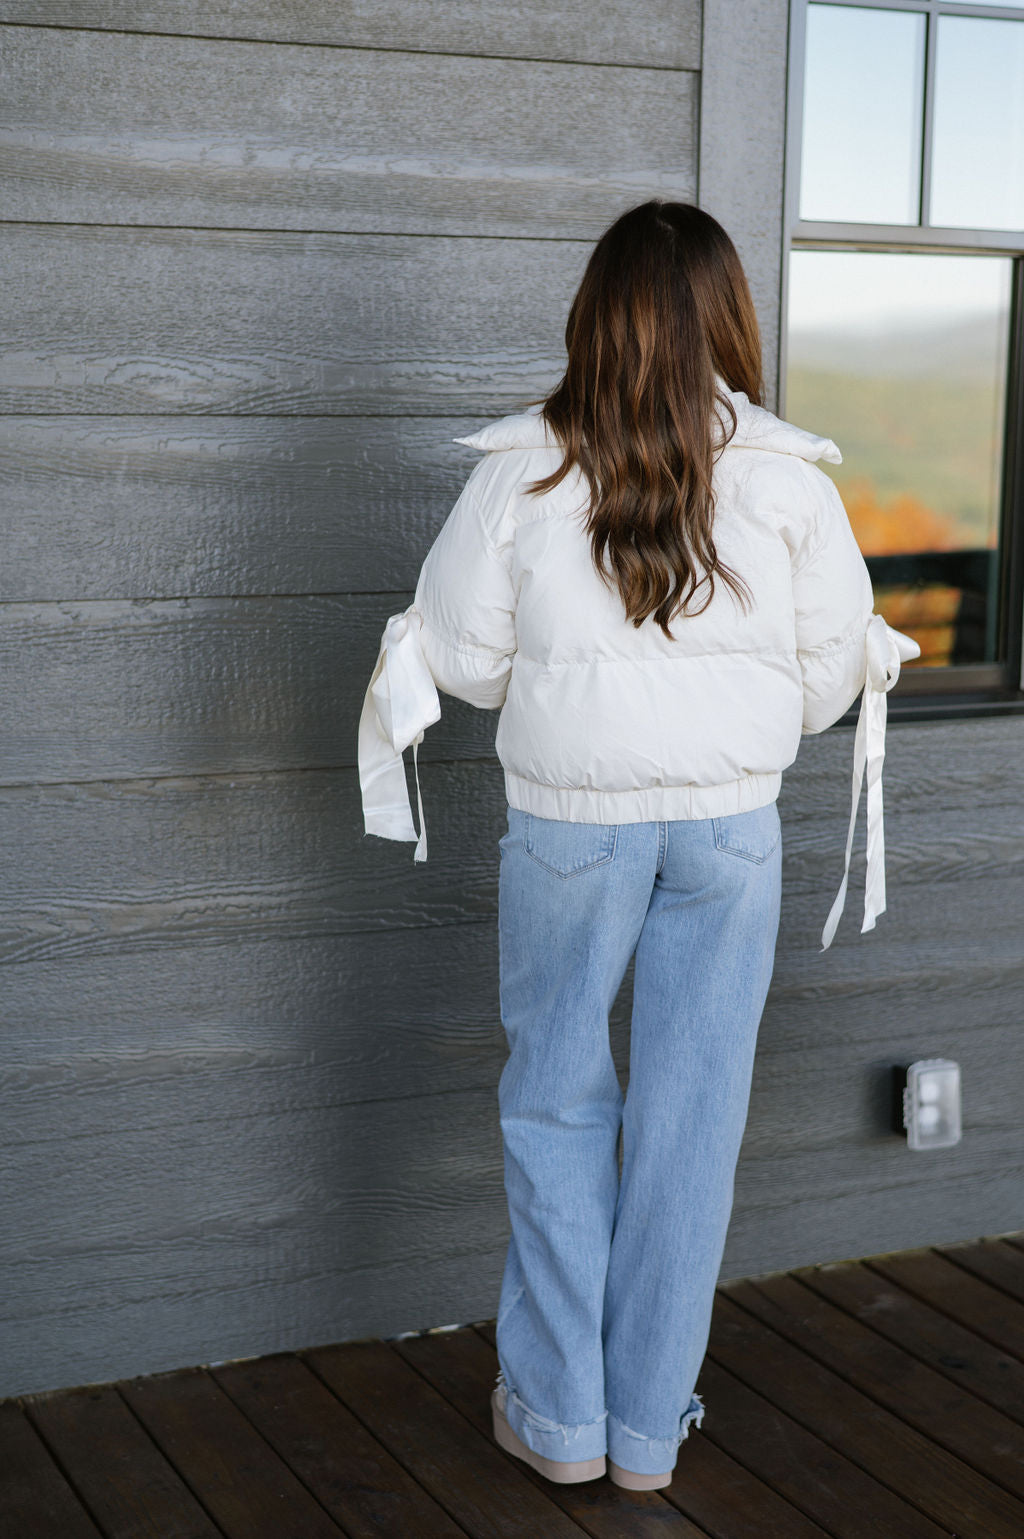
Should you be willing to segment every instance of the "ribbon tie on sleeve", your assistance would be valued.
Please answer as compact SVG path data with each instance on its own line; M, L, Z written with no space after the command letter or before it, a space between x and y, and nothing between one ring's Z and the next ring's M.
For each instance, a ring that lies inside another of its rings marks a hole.
M421 615L412 605L406 610L387 619L377 660L365 694L358 731L358 759L365 832L394 840L416 841L415 861L427 860L427 844L416 754L426 728L441 718L440 698L420 645ZM420 832L413 824L403 753L412 745Z
M829 949L845 905L856 821L865 769L867 774L867 835L864 913L861 934L874 928L877 916L886 910L882 782L888 692L898 680L901 662L920 656L920 647L911 638L889 627L882 616L874 613L865 631L866 673L855 737L851 812L845 855L845 873L822 932L822 950Z

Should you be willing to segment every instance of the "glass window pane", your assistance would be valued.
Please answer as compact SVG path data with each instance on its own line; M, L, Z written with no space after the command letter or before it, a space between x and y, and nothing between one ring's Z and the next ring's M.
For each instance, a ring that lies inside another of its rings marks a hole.
M817 462L836 482L872 574L878 611L921 643L922 658L907 667L996 661L999 520L1012 260L1004 257L796 250L790 256L786 418L835 440L844 458L839 467Z
M940 17L936 67L930 224L1008 230L1024 229L1024 21L944 16Z
M925 23L924 14L853 7L810 4L807 16L799 217L808 220L904 224L918 223L921 150Z

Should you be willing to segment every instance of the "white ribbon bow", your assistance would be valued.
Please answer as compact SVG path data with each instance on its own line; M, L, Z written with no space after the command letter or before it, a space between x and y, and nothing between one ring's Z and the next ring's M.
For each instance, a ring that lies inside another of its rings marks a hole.
M394 840L417 841L415 861L427 860L427 843L418 771L418 748L426 728L441 718L440 698L420 646L421 615L412 605L404 612L391 616L386 623L375 667L366 691L359 724L358 757L365 832ZM414 827L403 759L404 750L412 744L420 831Z
M920 647L911 638L889 627L882 616L874 613L865 632L866 673L855 737L851 813L845 856L845 873L822 932L822 950L829 949L845 905L856 820L865 768L867 772L867 835L864 913L861 934L874 928L877 916L886 910L882 780L887 712L887 693L898 680L901 662L920 656Z

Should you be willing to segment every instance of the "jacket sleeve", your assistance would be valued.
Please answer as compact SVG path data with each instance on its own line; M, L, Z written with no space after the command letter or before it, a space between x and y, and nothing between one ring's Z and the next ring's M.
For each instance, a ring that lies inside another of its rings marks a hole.
M418 749L427 728L441 718L437 688L486 709L503 705L516 644L514 588L507 560L512 548L499 549L486 525L474 485L481 479L478 465L422 564L413 603L387 620L374 669L365 692L358 733L358 759L365 832L394 840L416 841L415 861L427 860L427 841L418 769ZM413 820L402 754L412 746L419 818L419 834Z
M825 473L809 465L814 477L813 500L815 515L810 529L795 555L792 576L796 629L796 648L803 681L804 701L802 732L806 734L822 733L849 709L864 686L866 674L865 636L873 614L874 598L870 577L836 486Z
M437 536L422 565L413 602L421 620L420 647L438 689L485 710L503 706L516 647L516 595L510 566L511 541L499 546L493 538L476 492L480 477L474 472Z

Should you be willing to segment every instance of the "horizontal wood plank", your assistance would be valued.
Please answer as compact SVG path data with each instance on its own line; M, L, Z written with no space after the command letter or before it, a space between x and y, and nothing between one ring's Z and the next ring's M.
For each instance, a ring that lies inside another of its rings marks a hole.
M483 999L472 985L452 991L450 1013L438 998L436 975L466 953L450 946L448 926L438 934L411 932L418 945L384 948L377 937L359 938L382 995L379 1005L339 988L316 1020L293 1011L293 1018L259 1024L242 1015L227 987L219 995L222 1018L215 1026L183 1025L177 1034L152 1029L142 1011L117 1045L102 1046L100 1032L84 1030L63 1046L11 1022L0 1064L0 1091L9 1110L0 1135L0 1148L59 1145L65 1139L100 1136L112 1127L156 1139L163 1129L259 1114L301 1118L326 1105L338 1110L376 1098L419 1100L444 1093L494 1090L507 1055L497 989L497 936L482 925L461 927L486 935L489 956L479 958L479 973L491 983ZM795 1063L787 1044L787 1015L769 1002L761 1029L743 1157L786 1175L794 1201L801 1195L803 1172L835 1147L867 1159L879 1176L896 1181L931 1169L911 1159L892 1117L890 1067L902 1058L922 1057L936 1041L924 1019L894 1035L865 1028L853 1039L833 1027ZM961 1033L955 1049L971 1087L967 1140L943 1158L944 1175L954 1176L979 1140L1001 1145L1011 1127L1020 1085L1015 1075L999 1077L1001 1026L973 1026ZM613 1054L624 1090L628 1080L629 982L620 990L610 1025ZM400 1025L389 1019L400 992L385 979L388 968L403 976L415 975L417 999ZM439 955L433 966L415 966L432 944ZM479 1017L464 1020L478 1001Z
M154 1132L180 1121L186 1101L192 1118L243 1115L254 1109L299 1113L317 1104L337 1107L381 1098L422 1097L495 1085L508 1049L499 1013L497 933L491 922L409 931L399 943L387 934L328 938L312 943L244 943L221 952L167 953L98 968L64 964L62 981L67 1003L62 1012L56 980L30 966L5 968L0 975L7 1019L0 1065L0 1093L11 1115L0 1127L0 1144L92 1134L115 1125ZM616 1056L625 1072L631 974L611 1014ZM121 1005L117 1013L100 1009L108 995ZM22 972L33 975L34 985L22 986Z
M591 248L583 242L106 226L28 224L7 226L0 317L7 343L0 365L0 411L28 414L63 412L227 414L496 414L519 409L554 386L564 367L564 319Z
M325 0L292 0L284 7L276 0L225 0L214 9L195 0L171 0L157 7L145 0L5 0L0 15L8 22L273 41L551 59L689 69L700 68L700 0L566 0L556 9L542 0L446 0L442 6L423 0L350 0L342 7Z
M81 1313L89 1291L113 1275L118 1250L133 1251L132 1288L163 1290L161 1308L167 1315L200 1305L209 1292L234 1282L241 1311L265 1283L287 1280L297 1246L344 1292L356 1289L360 1272L404 1262L413 1270L433 1256L442 1230L459 1253L472 1254L499 1241L506 1226L502 1193L501 1152L493 1084L462 1092L334 1106L327 1093L298 1110L275 1112L234 1101L219 1114L180 1088L178 1122L155 1129L112 1128L73 1137L74 1163L61 1168L51 1138L6 1146L5 1161L11 1185L11 1234L3 1262L6 1277L20 1258L26 1286L2 1305L5 1318L41 1304L42 1263L75 1254L79 1273L53 1291L56 1330ZM95 1182L105 1168L110 1196L98 1205ZM187 1266L207 1254L188 1283ZM454 1244L460 1222L464 1238ZM38 1168L46 1150L47 1170Z
M397 1074L429 1093L490 1072L497 972L496 911L480 921L320 936L240 934L229 945L133 946L97 933L98 947L69 953L61 944L6 966L0 975L7 1018L4 1070L11 1095L63 1095L70 1075L54 1026L68 1031L66 1059L83 1075L82 1094L95 1093L127 1074L140 1036L153 1055L152 1074L160 1082L185 1063L198 1072L208 1048L212 1071L244 1026L253 1074L260 1074L261 1054L284 1081L307 1061L281 1052L278 1035L300 1029L311 1051L341 1053L353 1100L370 1094L379 1075L394 1089ZM794 916L784 895L784 928L758 1049L793 1075L824 1045L844 1044L870 1061L872 1121L877 1126L886 1106L885 1056L916 1052L921 1040L957 1049L962 1039L978 1054L991 1031L996 1067L1000 1034L1018 1027L1024 976L1012 915L985 937L991 946L982 963L967 945L944 955L940 939L875 930L870 941L844 936L841 973L816 947L808 902ZM631 962L611 1016L613 1031L624 1030L632 984ZM138 1063L138 1091L152 1101L143 1083L151 1070ZM950 898L971 907L971 891L963 885ZM859 989L854 975L860 956L868 982ZM417 978L415 998L408 998L408 976ZM918 985L919 968L928 972L928 987ZM833 1112L820 1112L823 1127Z
M365 1334L393 1334L427 1320L488 1317L508 1237L494 1080L463 1091L350 1104L333 1101L331 1075L309 1077L303 1102L284 1107L251 1083L212 1098L183 1077L174 1089L175 1121L70 1129L58 1142L74 1158L54 1159L53 1121L18 1126L4 1149L10 1237L0 1272L8 1360L22 1379L0 1387L0 1393L52 1387L55 1362L81 1383L124 1371L148 1371ZM792 1266L885 1248L904 1238L940 1240L967 1220L994 1233L1012 1209L1024 1175L1015 1121L977 1122L939 1166L915 1162L898 1136L865 1142L851 1099L845 1124L827 1145L796 1132L789 1150L742 1160L722 1277L746 1276L756 1255ZM813 1064L796 1098L813 1093Z
M47 1391L68 1383L93 1383L133 1374L175 1371L184 1363L214 1365L263 1353L300 1349L314 1342L356 1339L369 1332L387 1336L465 1314L482 1319L493 1313L507 1240L491 1228L482 1235L483 1249L459 1248L466 1237L460 1224L437 1224L431 1253L418 1255L413 1267L404 1257L383 1266L357 1266L349 1276L331 1263L317 1225L285 1255L268 1257L266 1244L235 1242L233 1258L226 1267L216 1260L204 1288L197 1285L211 1258L210 1236L164 1252L164 1262L146 1246L104 1266L72 1253L68 1261L82 1281L79 1295L61 1280L54 1289L55 1263L19 1266L0 1275L6 1289L27 1290L16 1315L3 1320L5 1347L0 1384L0 1396ZM130 1294L123 1289L126 1263L134 1279ZM296 1255L305 1269L295 1271Z
M483 417L226 417L79 415L14 415L0 416L0 534L5 555L0 577L0 600L157 598L403 590L414 587L421 561L481 454L454 441L484 426ZM929 796L961 784L959 762L923 749L921 768ZM981 742L999 723L981 718L955 730L961 744ZM1002 771L980 748L971 761L971 772L983 786ZM805 762L816 748L814 737L800 745ZM898 706L905 690L902 680L888 698ZM905 725L891 721L891 734L902 734Z
M0 788L0 808L9 820L8 876L0 908L8 924L0 960L26 960L63 944L71 954L129 937L132 945L179 946L205 937L213 946L243 935L311 936L437 925L494 917L496 910L498 841L508 827L503 773L498 761L422 764L420 771L431 852L424 863L413 862L413 843L364 834L358 782L352 770L250 776L174 777ZM950 917L958 901L975 925L1004 929L1020 891L1020 836L976 834L961 839L943 828L925 830L926 813L905 812L890 852L893 899L887 929L925 936ZM830 900L839 829L826 823L789 851L783 880L788 886L785 945L815 946L823 902ZM852 916L843 927L843 945L865 946Z
M490 1083L506 1046L498 1014L497 927L489 921L410 929L399 938L388 932L296 939L238 940L228 946L157 950L126 948L120 955L5 966L0 973L6 1020L0 1069L0 1095L10 1107L21 1106L39 1134L47 1126L59 1137L63 1117L72 1107L109 1125L115 1097L120 1115L137 1128L176 1120L178 1099L186 1082L190 1098L207 1079L211 1093L232 1103L299 1108L322 1087L334 1105L386 1096L428 1095ZM626 988L614 1012L615 1030L625 1030ZM0 1122L0 1147L10 1125Z
M498 841L507 824L499 765L435 766L435 807L428 816L437 851L424 863L413 862L413 844L364 835L354 775L312 771L284 776L189 778L10 788L0 791L0 813L7 829L7 884L0 898L0 961L9 962L105 950L122 954L199 943L218 950L249 937L295 939L493 919L497 892ZM466 795L478 805L467 811Z
M482 426L481 418L91 416L0 417L0 544L0 599L10 601L133 599L413 590L424 557L480 454L452 441Z
M242 939L298 939L445 925L496 917L498 841L508 829L503 770L497 760L423 763L420 773L430 845L427 862L414 863L412 843L364 834L358 780L353 770L182 777L0 787L0 811L6 826L8 869L0 904L0 962L17 962L206 944L218 948ZM934 943L937 929L963 932L963 959L984 977L986 962L969 948L980 933L997 939L1019 920L1022 835L983 829L962 836L956 814L939 821L916 809L891 818L890 909L874 937L876 949L892 941ZM785 854L783 951L798 947L819 960L823 980L836 962L819 952L820 925L832 892L843 830L825 819ZM857 892L835 948L867 946L855 919Z
M356 763L359 717L386 621L412 603L414 592L392 592L190 597L176 599L15 602L0 605L0 666L9 696L0 761L0 785L211 773L251 773L350 766ZM887 806L917 849L891 844L888 853L897 891L902 870L936 860L948 877L1003 864L1024 832L1024 772L1018 752L1024 724L1015 719L982 724L928 723L891 729L885 771ZM843 726L822 740L802 741L780 796L784 850L801 856L845 815L852 736ZM422 762L493 758L499 710L480 710L442 693L440 719L424 735ZM971 820L961 814L966 795L977 812Z
M867 1149L861 1139L839 1140L826 1152L805 1149L773 1158L744 1160L742 1178L737 1171L736 1196L721 1276L723 1281L750 1275L759 1255L771 1255L776 1266L793 1266L856 1258L870 1251L896 1248L906 1239L917 1245L953 1238L969 1225L991 1234L1016 1221L1024 1169L1024 1157L1006 1127L977 1127L941 1168L914 1166L904 1144L895 1134ZM809 1086L799 1086L800 1100L808 1098Z
M496 910L480 922L405 927L399 939L389 931L301 937L261 932L234 937L230 948L183 941L182 947L112 946L114 936L97 933L98 949L76 949L73 958L59 943L33 956L29 944L2 977L10 1016L29 1037L40 1032L38 1047L51 1043L54 1020L74 1022L74 1040L111 1048L137 1028L140 989L154 1044L165 1031L172 1042L193 1026L206 1030L241 1020L256 1028L334 1020L341 995L349 1001L353 1020L369 1014L390 1030L421 1018L401 993L375 992L399 945L408 970L422 980L423 1011L443 1012L457 1031L468 1027L492 989ZM772 1012L785 1021L784 1050L798 1057L821 1044L823 1020L829 1022L829 1036L852 1041L893 1040L925 1021L936 1038L991 1026L1014 1030L1018 1024L1024 967L1012 911L1001 915L1003 889L978 908L982 895L964 882L949 895L951 913L959 902L987 943L983 960L972 934L946 947L941 933L925 934L928 917L908 932L902 917L877 927L868 940L846 924L830 953L821 953L813 930L817 914L810 896L794 904L784 892L782 927L770 997ZM452 975L463 983L458 998L445 997ZM432 947L449 960L432 964ZM250 878L242 872L236 882L241 890ZM6 921L19 928L12 911Z
M596 239L614 212L655 195L691 201L696 189L696 77L692 72L248 42L103 31L0 27L5 86L0 191L7 219L89 223Z
M360 712L388 615L402 611L414 597L410 592L392 595L309 595L157 601L102 601L0 606L0 664L7 694L4 743L0 747L0 783L42 783L103 777L325 768L356 763ZM448 697L422 760L493 758L498 715Z
M388 1334L446 1318L469 1297L477 1319L488 1315L506 1238L499 1133L490 1090L334 1109L323 1103L283 1117L216 1115L212 1123L188 1120L188 1096L178 1099L187 1120L154 1136L112 1129L98 1138L64 1140L74 1160L56 1161L46 1172L35 1166L21 1197L12 1189L25 1178L31 1145L19 1151L20 1176L10 1166L17 1251L7 1249L0 1269L5 1346L0 1395L53 1388L63 1374L77 1383L349 1338L367 1330ZM35 1191L34 1215L25 1227L30 1189Z

